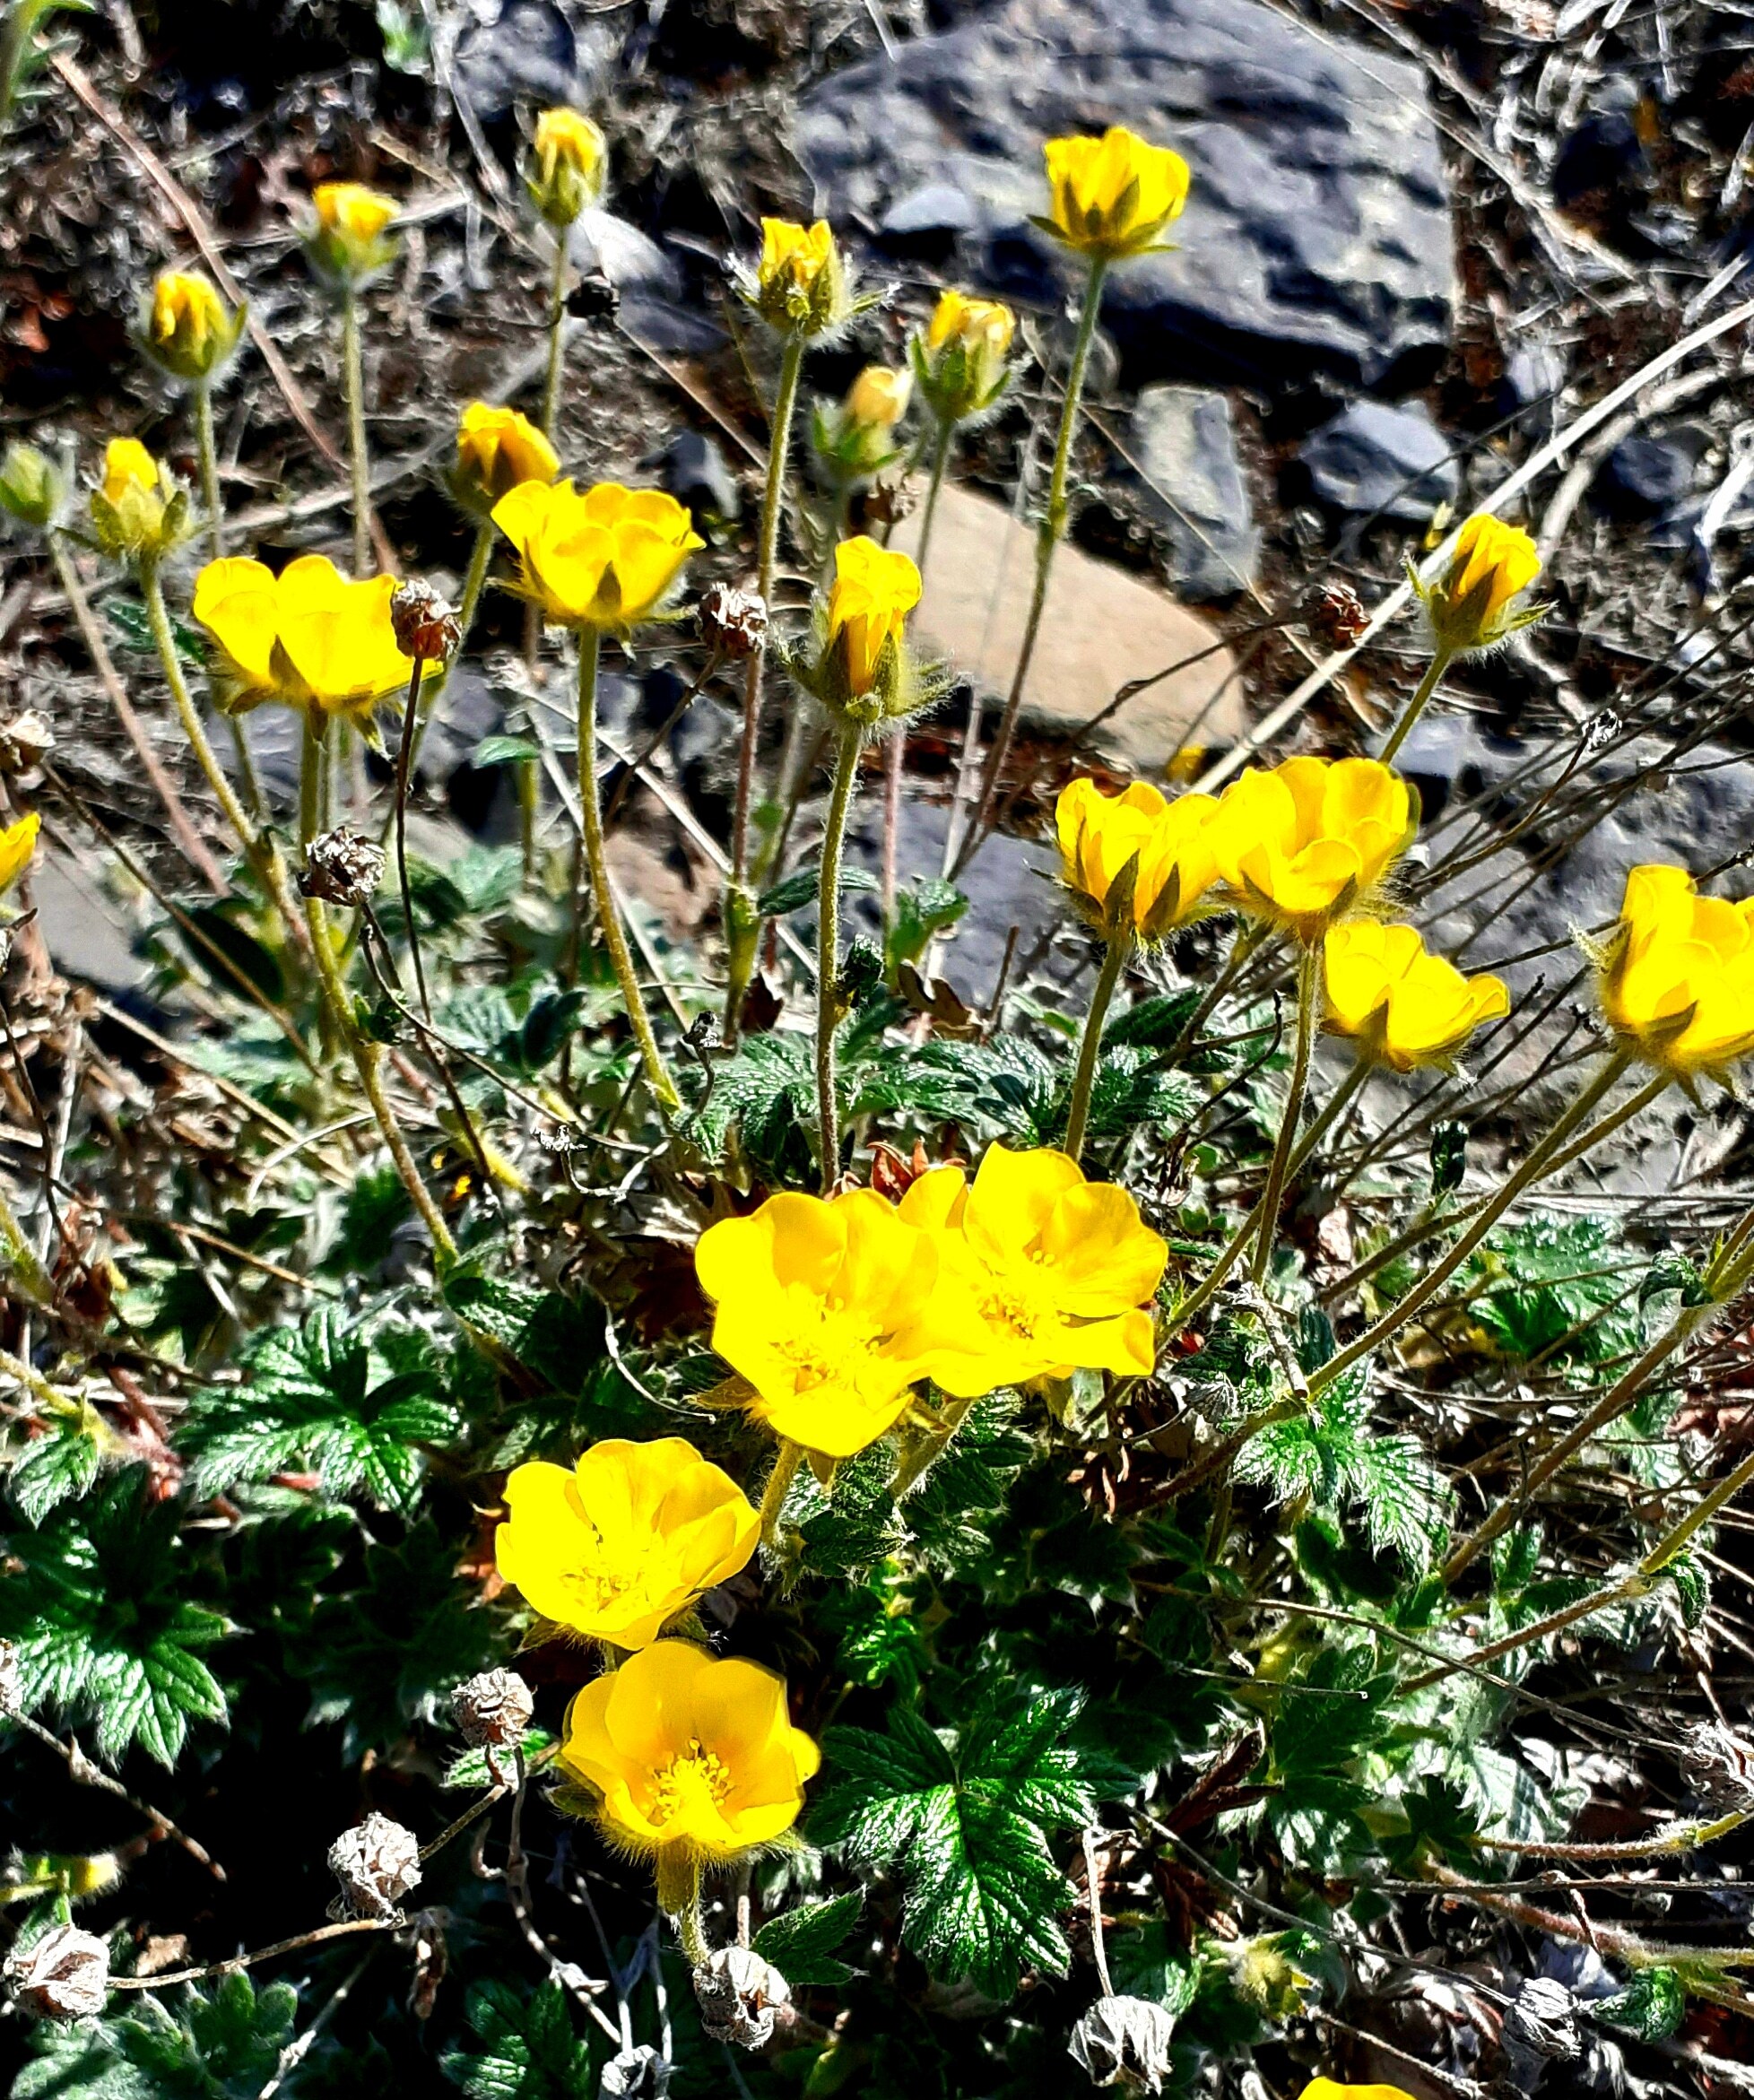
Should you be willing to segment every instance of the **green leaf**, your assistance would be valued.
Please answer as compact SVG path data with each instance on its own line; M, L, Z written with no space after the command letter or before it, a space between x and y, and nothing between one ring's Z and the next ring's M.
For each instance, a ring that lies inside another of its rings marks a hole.
M969 898L947 881L925 878L898 890L884 942L884 979L893 985L902 963L916 963L934 938L958 922L967 911Z
M498 733L482 739L471 754L470 763L478 769L510 762L521 763L541 759L540 748L532 739L510 734Z
M1590 2009L1593 2016L1632 2033L1641 2041L1648 2043L1665 2041L1678 2030L1686 2013L1686 1997L1681 1976L1674 1968L1659 1966L1635 1971L1625 1989L1614 1995L1595 2000Z
M98 1753L113 1765L135 1742L166 1766L176 1762L191 1720L226 1718L226 1697L198 1653L228 1631L225 1618L188 1597L193 1571L178 1534L176 1506L150 1499L146 1469L135 1466L75 1504L65 1506L36 1530L14 1529L6 1542L18 1571L0 1584L0 1635L16 1643L23 1710L49 1705L74 1721L92 1721Z
M429 1340L415 1329L378 1329L325 1306L296 1330L261 1330L246 1350L244 1384L206 1389L194 1398L178 1437L195 1493L205 1497L287 1471L316 1471L325 1493L338 1498L362 1490L380 1507L412 1512L426 1462L419 1445L446 1442L457 1431L459 1417L442 1390L441 1372Z
M1151 994L1113 1015L1103 1030L1103 1047L1129 1046L1153 1053L1165 1052L1177 1041L1203 1001L1204 994L1197 985L1174 994Z
M480 2052L456 2051L445 2055L439 2063L444 2074L472 2100L595 2100L596 2080L592 2043L576 2035L562 1986L551 1977L525 2000L509 1983L487 1979L469 1992L465 2009L467 2024L483 2045Z
M135 1997L130 2012L68 2029L45 2023L31 2033L35 2055L11 2088L16 2100L252 2100L273 2077L294 2029L299 1994L287 1983L268 1984L258 1992L247 1973L234 1971L219 1979L210 1998L187 1986L174 2014L152 1992Z
M833 1955L853 1929L863 1907L863 1896L855 1891L821 1903L803 1905L765 1922L753 1936L752 1950L777 1968L794 1987L839 1985L855 1972Z
M105 1449L116 1442L95 1409L82 1401L65 1413L54 1413L40 1422L39 1432L25 1441L11 1463L7 1482L10 1495L24 1519L34 1527L58 1504L88 1492L99 1474Z
M968 1978L988 1996L1009 1997L1024 1965L1065 1974L1071 1954L1055 1919L1072 1894L1050 1853L1049 1840L1057 1830L1090 1822L1095 1804L1066 1737L1079 1709L1078 1696L1064 1691L1007 1705L989 1701L961 1731L934 1731L910 1708L896 1708L885 1736L847 1728L830 1731L824 1749L837 1779L812 1819L816 1842L838 1845L854 1866L895 1868L904 1883L903 1941L941 1976Z
M446 1768L440 1783L447 1789L482 1790L494 1783L494 1775L490 1767L487 1749L466 1749ZM548 1731L534 1726L525 1735L522 1745L527 1763L551 1747L556 1740ZM509 1769L509 1758L501 1757L501 1769Z
M757 899L757 912L763 917L783 916L816 902L820 883L820 872L813 866L798 869L760 894ZM842 864L841 892L874 893L878 886L874 878L864 870L852 864Z

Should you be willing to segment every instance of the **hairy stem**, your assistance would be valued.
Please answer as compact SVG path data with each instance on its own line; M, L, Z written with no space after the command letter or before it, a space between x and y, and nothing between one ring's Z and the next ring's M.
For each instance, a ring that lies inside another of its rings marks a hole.
M1064 1150L1075 1163L1080 1159L1084 1143L1106 1015L1133 945L1131 927L1124 932L1109 937L1081 1037L1069 1107Z
M432 1014L414 916L406 852L405 819L412 753L417 728L424 661L417 658L413 664L406 696L395 769L394 820L395 853L405 933L422 1014L429 1028L431 1024Z
M1439 646L1435 652L1430 663L1406 709L1388 738L1379 756L1381 764L1391 764L1424 711L1454 660L1454 651Z
M410 763L411 774L417 765L427 730L438 714L453 670L468 642L485 584L497 530L491 520L483 520L477 529L457 610L459 637L456 649L439 674L424 684L425 706L419 709Z
M365 579L372 568L371 551L369 467L364 410L364 386L360 312L357 291L350 282L343 298L343 374L348 427L352 507L352 562L355 579Z
M796 1475L803 1455L802 1447L791 1440L781 1438L774 1462L767 1481L760 1507L760 1543L770 1550L776 1543L780 1515L792 1483Z
M1297 1026L1291 1075L1282 1118L1260 1206L1261 1215L1251 1271L1256 1288L1263 1287L1269 1270L1290 1157L1295 1145L1309 1072L1313 1040L1318 1023L1321 976L1321 949L1312 941L1302 943L1298 953Z
M849 722L841 730L835 775L822 845L819 879L816 1070L821 1180L824 1194L831 1194L840 1174L840 1138L835 1045L839 1012L839 895L845 834L857 779L862 738L860 725Z
M881 883L881 907L886 930L892 923L898 876L898 846L906 744L901 726L898 724L885 749L884 815ZM931 534L951 454L956 426L952 421L942 420L939 425L915 560L923 578L925 574ZM971 707L968 734L975 733L975 713Z
M542 404L542 430L551 443L556 430L564 365L565 293L568 257L569 229L556 228L553 232L554 253L552 261L549 303L547 360Z

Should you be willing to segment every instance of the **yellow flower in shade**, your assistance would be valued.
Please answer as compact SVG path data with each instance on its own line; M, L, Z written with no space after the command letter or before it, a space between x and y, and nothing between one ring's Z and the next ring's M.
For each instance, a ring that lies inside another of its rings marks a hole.
M551 484L526 480L496 503L491 518L519 554L522 593L539 604L549 622L623 632L658 612L679 578L686 556L705 543L692 530L690 511L668 494L601 482L580 495L570 479Z
M916 334L912 346L915 369L925 396L940 420L957 424L990 408L1003 392L1011 376L1007 360L1015 334L1015 317L1010 307L948 289L941 294L923 338Z
M1168 1244L1142 1223L1132 1194L1113 1184L1090 1184L1068 1154L1050 1149L1015 1152L996 1142L988 1148L971 1185L960 1167L933 1168L909 1185L899 1215L937 1240L941 1265L975 1302L977 1327L960 1326L951 1343L930 1360L930 1375L947 1392L965 1398L1046 1375L1065 1376L1079 1367L1148 1375L1154 1363L1154 1327L1149 1306L1165 1269Z
M603 134L593 120L571 108L560 107L543 111L535 125L533 167L526 182L530 195L543 218L557 229L570 226L585 209L599 204L605 187L607 147Z
M697 1277L716 1310L711 1346L752 1388L749 1410L778 1436L835 1460L850 1456L884 1435L900 1417L930 1356L952 1345L968 1308L952 1295L939 1290L938 1245L881 1195L869 1189L847 1192L829 1200L791 1193L769 1197L752 1215L716 1222L700 1236L695 1255Z
M1645 1062L1684 1080L1700 1072L1721 1072L1754 1049L1754 899L1735 903L1698 894L1692 876L1678 865L1637 866L1628 873L1619 922L1605 944L1595 951L1602 1010L1611 1027Z
M518 411L478 401L465 408L459 419L456 463L452 478L453 491L465 508L480 516L490 516L498 500L525 482L551 482L560 472L560 462L551 444L541 430Z
M1547 607L1519 608L1515 601L1538 576L1542 565L1535 542L1526 532L1485 514L1474 514L1463 524L1446 573L1428 586L1413 577L1438 647L1457 654L1489 647L1543 616Z
M1191 179L1187 163L1172 150L1153 146L1124 127L1114 126L1101 136L1074 135L1046 142L1044 153L1052 201L1052 218L1041 223L1069 247L1090 256L1111 261L1140 253L1152 247L1164 227L1183 213Z
M774 1673L742 1658L718 1659L692 1642L662 1639L585 1687L573 1697L565 1720L560 1762L568 1774L596 1796L596 1816L610 1842L656 1862L660 1905L673 1913L692 1897L700 1868L720 1865L782 1838L803 1811L804 1785L821 1766L815 1740L790 1723L785 1681Z
M1298 2100L1412 2100L1402 2088L1382 2083L1365 2085L1343 2085L1324 2077L1320 2077L1307 2084Z
M1094 907L1105 933L1129 930L1148 940L1157 939L1193 916L1219 873L1208 834L1219 802L1205 794L1183 794L1171 803L1149 783L1134 782L1118 797L1108 797L1087 777L1074 780L1059 794L1055 823L1066 886ZM1130 912L1123 924L1110 927L1109 894L1128 863L1137 859Z
M388 576L355 583L343 577L325 556L308 555L292 561L277 577L263 564L245 558L224 558L207 564L196 577L192 609L195 619L211 633L221 655L218 696L229 712L242 712L269 700L330 714L367 719L378 700L408 686L412 664L397 646L388 607L397 584ZM442 665L436 660L425 664L423 675L437 675Z
M1249 768L1226 789L1210 833L1221 876L1243 910L1312 942L1331 925L1366 904L1417 833L1419 809L1417 794L1394 771L1373 759L1297 757L1272 769Z
M1356 1040L1361 1055L1406 1072L1422 1064L1446 1064L1479 1025L1509 1012L1508 989L1495 975L1464 976L1445 959L1428 953L1419 933L1409 925L1356 921L1330 929L1324 938L1325 1022L1331 1032Z
M105 551L118 558L152 558L162 554L181 537L187 508L186 494L167 468L135 438L111 439L106 447L103 479L90 499L93 534Z
M835 577L827 608L827 650L837 674L833 681L836 697L849 702L863 699L881 683L892 690L898 679L907 618L919 602L922 586L920 573L909 556L883 548L864 534L841 542L835 550Z
M400 207L395 199L359 183L335 182L318 185L311 195L317 221L307 243L313 258L326 274L340 281L359 281L389 263L395 249L386 235Z
M853 311L845 264L829 222L819 220L807 228L795 222L764 217L760 256L744 293L763 319L780 334L794 333L809 338L839 326Z
M230 312L212 283L199 273L170 271L158 276L152 293L144 334L144 347L154 362L173 377L190 383L209 379L231 356L245 320L244 309Z
M734 1481L684 1439L673 1437L643 1443L611 1438L589 1447L572 1469L537 1461L520 1465L511 1474L505 1491L511 1518L495 1532L498 1570L542 1616L586 1636L631 1651L649 1645L667 1621L747 1565L759 1537L760 1519Z
M912 390L912 377L908 372L871 364L859 374L847 395L845 407L848 419L866 428L886 431L892 430L906 413Z
M0 830L0 894L11 889L27 871L33 858L40 829L40 817L32 811Z

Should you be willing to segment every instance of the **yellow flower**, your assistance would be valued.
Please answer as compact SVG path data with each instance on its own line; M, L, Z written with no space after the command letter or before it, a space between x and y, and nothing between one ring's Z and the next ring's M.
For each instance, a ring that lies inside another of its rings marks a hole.
M696 1276L716 1311L711 1346L752 1388L749 1410L779 1436L835 1459L848 1457L884 1435L900 1417L930 1355L954 1343L962 1306L938 1289L938 1248L933 1238L902 1219L886 1199L867 1188L824 1199L792 1193L769 1197L751 1216L721 1220L704 1232L695 1248Z
M1438 647L1462 654L1490 646L1543 615L1546 607L1519 609L1515 601L1538 577L1542 565L1535 542L1526 532L1484 513L1469 516L1461 528L1445 575L1428 586L1414 579Z
M667 493L631 490L613 482L599 483L580 496L569 478L554 484L526 480L500 499L492 511L493 521L519 553L523 593L540 605L547 620L565 626L625 631L656 612L678 579L687 554L705 543L692 530L689 511Z
M1619 924L1597 956L1602 1007L1611 1028L1645 1062L1683 1079L1700 1072L1720 1072L1754 1049L1754 899L1734 903L1698 894L1693 878L1681 867L1658 864L1636 867L1628 872Z
M744 291L755 308L775 331L814 337L840 325L853 310L844 262L829 222L819 220L807 228L794 221L763 218L761 255Z
M892 686L898 671L907 617L919 602L922 586L919 571L908 556L883 548L864 534L841 542L835 550L836 574L827 610L827 647L842 676L835 681L848 701L863 699L882 680Z
M720 1660L693 1643L661 1639L580 1689L567 1710L560 1762L568 1774L595 1794L597 1817L607 1837L630 1853L656 1860L660 1905L673 1912L692 1891L700 1868L726 1862L781 1838L802 1813L804 1784L820 1768L820 1753L814 1740L790 1723L784 1679L752 1662L736 1658Z
M1067 246L1091 257L1113 261L1152 247L1164 226L1182 214L1191 178L1187 163L1170 149L1152 146L1124 127L1113 126L1101 136L1076 135L1047 141L1043 148L1052 200L1052 219L1042 223Z
M585 1452L572 1469L537 1461L517 1466L506 1485L510 1521L497 1528L498 1570L542 1616L582 1635L633 1651L655 1642L665 1622L746 1566L759 1537L759 1518L736 1484L683 1438L671 1437L645 1443L604 1439Z
M535 123L533 169L526 182L532 199L543 219L557 229L570 226L584 210L600 203L605 185L607 146L603 133L589 117L569 108L559 107L543 111Z
M11 889L28 869L33 858L40 828L40 816L32 811L0 830L0 894Z
M1015 317L1009 307L947 289L941 294L923 339L914 338L914 364L926 398L941 421L958 424L994 405L1010 380L1008 358L1015 333Z
M1496 976L1465 976L1446 959L1428 953L1419 933L1411 926L1359 920L1327 931L1324 953L1326 1024L1332 1032L1358 1040L1360 1054L1406 1072L1421 1064L1445 1064L1480 1024L1509 1012L1508 989Z
M913 388L910 373L872 364L862 370L847 395L845 405L847 415L853 422L872 430L889 431L905 416Z
M1086 776L1069 784L1056 803L1056 827L1064 883L1096 907L1106 932L1122 930L1107 926L1109 891L1130 861L1138 859L1131 909L1125 924L1144 939L1154 940L1191 918L1219 872L1208 835L1218 801L1205 794L1185 794L1169 803L1149 783L1134 782L1118 797L1109 798Z
M206 277L197 273L169 271L160 274L152 290L145 333L145 348L154 362L175 377L192 382L207 379L224 365L235 348L245 318L242 308L233 315Z
M349 182L319 184L311 195L317 221L307 242L313 258L327 275L342 281L359 281L390 262L395 252L386 232L400 209L395 200L364 185Z
M1324 2076L1308 2082L1299 2096L1299 2100L1411 2100L1411 2096L1400 2087L1382 2083L1365 2085L1342 2085Z
M930 1362L930 1375L947 1392L964 1398L1046 1375L1066 1376L1078 1367L1146 1375L1154 1365L1154 1331L1150 1305L1167 1263L1167 1242L1142 1222L1133 1195L1113 1184L1091 1184L1066 1153L1049 1149L1015 1152L996 1142L988 1148L971 1185L960 1167L933 1168L909 1185L899 1215L936 1239L941 1266L974 1298L979 1327L962 1325Z
M452 480L453 491L466 508L479 516L489 516L498 500L525 482L551 482L560 472L559 458L545 435L517 411L477 401L465 407L459 419L456 463Z
M195 578L192 615L213 637L221 656L220 699L230 712L242 712L267 700L366 719L378 701L408 685L412 664L397 646L388 606L397 585L390 576L350 582L325 556L307 555L293 561L276 577L264 564L244 558L224 558L207 564ZM423 675L436 675L442 666L435 660L425 666Z
M94 535L105 551L118 558L155 557L163 553L180 537L187 513L187 497L168 469L135 438L114 438L106 447L103 480L90 499Z
M1220 874L1243 910L1312 942L1333 924L1365 905L1416 834L1419 811L1416 793L1389 768L1371 759L1297 757L1272 769L1249 768L1227 788L1210 832Z

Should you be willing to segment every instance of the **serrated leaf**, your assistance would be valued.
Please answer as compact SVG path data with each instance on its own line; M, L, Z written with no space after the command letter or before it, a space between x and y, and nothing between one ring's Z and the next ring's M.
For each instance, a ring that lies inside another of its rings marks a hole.
M465 2018L483 2046L480 2052L456 2051L440 2059L443 2073L472 2100L595 2100L596 2076L592 2043L575 2035L562 1987L551 1977L525 2000L511 1985L491 1978L473 1987L465 2001Z
M8 1472L8 1492L22 1515L34 1527L58 1504L86 1493L97 1479L106 1450L114 1441L97 1412L87 1401L51 1416L40 1424L40 1432L23 1443Z
M1686 2014L1686 1996L1680 1974L1672 1967L1658 1966L1635 1971L1624 1991L1595 2000L1590 2009L1595 2017L1628 2031L1646 2044L1665 2041L1678 2030Z
M756 1931L751 1943L754 1952L777 1968L794 1988L838 1985L855 1972L833 1956L855 1926L863 1906L863 1896L855 1891L821 1903L803 1905L768 1921Z

